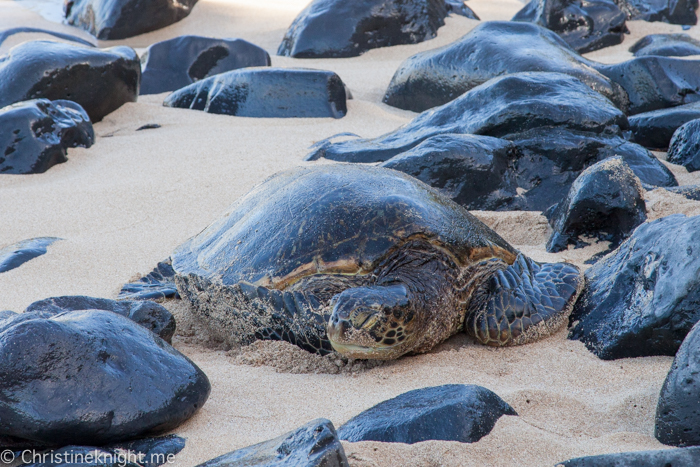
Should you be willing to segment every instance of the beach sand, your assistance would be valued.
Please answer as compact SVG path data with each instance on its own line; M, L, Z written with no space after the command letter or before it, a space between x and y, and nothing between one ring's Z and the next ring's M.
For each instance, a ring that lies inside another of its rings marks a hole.
M408 122L416 114L382 105L381 98L396 68L408 56L453 42L479 23L460 17L450 17L435 39L420 44L372 50L357 58L329 60L297 60L274 56L283 34L307 0L200 0L189 17L167 28L123 41L99 42L102 47L125 44L141 50L151 43L185 34L244 38L267 49L275 66L296 66L332 70L340 75L354 95L344 119L250 119L161 107L165 94L140 97L138 102L125 105L94 126L98 138L92 149L69 149L69 161L39 175L3 175L0 179L0 247L29 238L44 236L61 237L46 254L0 276L0 308L21 311L33 301L52 296L76 294L114 298L123 284L138 274L146 274L177 246L216 219L235 200L271 174L300 164L314 142L345 131L368 137L378 136ZM578 341L568 341L564 330L543 341L517 348L493 349L475 344L459 334L426 355L407 357L375 367L359 364L338 368L333 361L310 355L286 343L263 342L241 350L206 348L207 337L189 318L186 304L174 301L164 303L178 316L180 331L173 344L203 369L213 385L210 399L197 415L174 432L188 439L173 465L189 467L241 447L270 439L318 417L329 418L337 427L366 408L412 389L449 383L478 384L493 390L515 408L519 416L502 416L491 433L476 444L433 441L409 445L368 442L343 444L352 466L547 466L572 457L622 451L665 448L653 436L655 401L672 360L671 356L600 361ZM537 212L474 213L527 255L541 261L569 261L579 264L608 247L604 243L552 255L544 251L550 230L545 218ZM56 3L0 1L0 29L19 26L41 27L90 37L73 28L48 21L56 16ZM622 44L586 55L609 64L633 57L626 49L644 35L657 32L681 32L681 27L662 23L630 22L631 33ZM700 204L659 189L646 194L650 220L678 212L690 215L700 214ZM471 0L468 4L483 20L509 19L524 5L516 0ZM668 164L682 184L700 184L700 173L688 174L684 168ZM0 54L22 41L47 37L36 34L20 34L0 46ZM162 128L134 131L147 123L158 123ZM697 27L686 32L700 39Z

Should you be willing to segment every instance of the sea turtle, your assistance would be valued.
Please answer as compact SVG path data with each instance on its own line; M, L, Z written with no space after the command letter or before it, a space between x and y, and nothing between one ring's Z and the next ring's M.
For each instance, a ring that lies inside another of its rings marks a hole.
M281 339L322 355L334 350L350 358L393 359L407 353L425 352L462 329L482 343L494 346L524 344L550 334L564 324L583 284L578 267L566 263L540 264L526 257L463 208L425 184L401 172L374 166L338 164L298 168L274 175L236 202L222 218L177 248L172 258L178 290L208 327L230 342L245 343L257 339Z

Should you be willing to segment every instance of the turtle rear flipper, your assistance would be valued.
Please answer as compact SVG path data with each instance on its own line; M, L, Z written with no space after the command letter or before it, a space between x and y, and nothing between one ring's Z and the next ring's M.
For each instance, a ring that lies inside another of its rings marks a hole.
M583 285L583 279L577 266L565 263L548 263L540 264L519 253L515 262L503 270L499 270L474 292L468 308L465 323L465 331L474 337L481 343L493 346L519 345L534 341L547 336L558 330L566 321Z

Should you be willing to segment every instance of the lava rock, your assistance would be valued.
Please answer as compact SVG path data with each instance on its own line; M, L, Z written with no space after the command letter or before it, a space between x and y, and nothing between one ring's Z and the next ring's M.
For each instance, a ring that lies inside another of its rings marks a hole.
M133 282L125 284L120 291L118 298L121 300L157 300L169 298L179 299L180 297L175 284L175 272L172 266L172 261L169 257L168 259L157 264L156 268L147 275Z
M667 467L692 467L700 464L700 448L686 448L684 449L670 449L618 453L584 457L571 459L557 464L556 467L658 467L662 466Z
M462 1L446 0L314 0L296 18L285 35L278 51L278 55L299 58L337 58L358 56L370 49L405 44L414 44L436 37L438 28L445 24L444 18L452 12L473 19L479 19Z
M0 31L0 45L8 38L16 34L29 33L50 35L65 40L75 42L79 44L91 47L95 47L96 45L86 40L73 35L63 33L39 28L27 27L16 27Z
M450 102L473 88L502 75L523 72L553 72L571 75L612 101L623 110L627 100L624 90L593 68L594 63L583 58L568 46L564 40L555 33L530 22L483 22L459 40L441 48L416 54L404 61L394 75L383 99L386 104L403 109L419 112Z
M140 439L112 445L107 447L111 450L117 452L135 453L138 457L138 463L143 467L156 467L171 462L174 456L184 449L186 443L185 439L176 435L169 435L161 437L149 438Z
M71 101L59 100L52 102L45 98L16 103L0 109L0 174L20 174L43 173L54 165L67 161L67 148L80 146L88 148L94 143L95 135L89 117L81 106Z
M515 146L510 142L501 139L485 136L463 135L452 135L448 134L435 136L427 139L412 149L389 159L382 166L406 173L440 190L447 196L468 209L493 210L509 206L518 195L515 185L508 175L508 169L511 161L517 157Z
M154 334L126 318L115 313L100 310L69 311L46 319L41 312L24 313L0 323L0 416L4 422L0 426L0 436L11 436L49 445L77 445L96 446L170 431L192 416L205 403L210 391L210 384L205 374L192 362Z
M598 71L620 85L627 94L629 102L626 112L630 115L692 103L700 100L700 60L691 60L653 56L645 56L617 64L611 65L598 64L595 66Z
M142 77L140 94L154 94L176 90L208 77L232 70L248 67L270 66L271 62L269 54L263 49L249 42L239 39L217 39L191 35L186 35L153 44L141 55L142 69Z
M490 433L499 418L504 415L517 415L514 409L493 392L480 386L451 384L414 390L380 403L351 419L338 430L340 439L351 442L369 441L392 442L411 444L431 440L456 441L466 443L474 443Z
M565 250L569 244L578 245L584 243L577 238L581 235L598 236L607 235L604 239L612 241L613 245L617 245L637 227L646 220L646 209L641 183L619 155L597 163L582 172L571 187L566 198L553 209L549 221L554 231L547 242L547 251L553 253Z
M392 132L373 139L357 139L333 143L328 141L318 145L306 160L313 160L323 157L333 160L349 162L370 162L385 161L396 155L413 148L428 138L441 134L471 134L501 137L535 128L549 126L599 133L607 130L617 132L628 127L627 117L599 93L593 91L576 78L564 74L540 72L512 74L493 79L443 106L423 113L407 124Z
M700 119L700 102L693 103L666 109L662 109L635 115L629 118L629 122L633 135L633 140L637 143L652 149L658 149L664 151L668 148L671 140L677 129L691 120Z
M685 34L652 34L644 37L638 41L628 49L637 57L648 56L685 56L700 55L700 42Z
M67 311L88 310L107 310L121 315L133 321L154 333L170 344L176 329L175 319L169 311L159 304L148 301L132 301L126 300L120 301L82 296L63 296L49 298L31 303L24 312L42 311L56 315Z
M19 242L0 249L0 273L6 272L10 270L15 269L30 260L47 253L47 247L56 241L62 239L53 237L40 237Z
M568 338L580 340L596 355L604 360L655 355L674 355L688 332L700 317L700 216L688 218L681 214L670 216L639 226L630 237L612 254L597 263L585 273L587 285L575 306L570 319L573 324Z
M696 324L690 331L678 350L671 368L662 387L657 407L655 423L655 436L662 444L678 446L700 446L700 327Z
M231 115L245 117L270 118L318 118L322 117L343 118L347 112L345 85L337 74L327 71L304 69L260 68L246 68L225 73L210 77L174 92L168 96L164 102L164 106L200 110L210 113Z
M698 7L698 0L614 0L627 15L629 20L642 20L651 22L655 22L659 21L673 24L694 25L697 23L697 17L695 12Z
M663 188L673 193L679 194L691 200L700 201L700 185L688 185L684 186Z
M686 123L677 129L674 133L669 145L667 160L672 163L682 165L690 172L694 172L700 170L700 118Z
M181 20L189 15L197 0L113 0L109 1L97 0L65 0L64 11L67 23L85 30L100 40L111 40L124 39L166 27Z
M532 0L513 17L511 21L531 22L556 32L568 44L579 53L585 53L622 43L625 33L629 31L626 26L626 16L613 1L601 0L586 1L578 0Z
M78 103L87 113L93 122L99 121L106 115L128 102L135 102L138 96L140 79L140 63L136 52L129 47L120 46L107 49L98 49L57 42L43 41L33 41L20 44L12 48L7 55L0 57L0 107L32 99L45 98L51 100L65 99Z
M327 419L317 419L293 431L271 440L234 451L201 464L196 467L252 467L293 466L316 467L350 467L343 448L339 440L333 424Z

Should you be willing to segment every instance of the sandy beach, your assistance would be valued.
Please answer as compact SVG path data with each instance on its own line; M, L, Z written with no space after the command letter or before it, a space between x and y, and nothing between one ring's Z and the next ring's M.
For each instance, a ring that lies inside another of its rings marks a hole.
M311 68L336 71L352 92L347 116L341 119L253 119L162 107L166 94L141 96L137 103L126 104L94 126L97 138L93 148L68 150L68 161L37 175L3 175L0 179L0 248L24 239L46 236L62 238L46 254L0 276L0 310L23 311L31 302L52 296L75 295L115 298L122 285L167 258L176 247L215 220L236 199L275 172L303 164L309 145L343 131L370 138L393 130L417 115L380 103L395 69L410 55L450 43L470 31L479 22L461 17L450 17L435 39L419 44L371 50L358 58L299 60L274 55L289 24L306 5L307 0L200 0L189 17L164 29L121 41L99 41L99 46L129 45L139 52L152 43L185 34L245 39L269 51L273 66ZM362 365L332 375L330 362L285 343L264 342L242 349L207 348L207 338L189 318L185 303L172 301L164 303L177 317L179 330L173 345L200 366L212 383L212 393L204 408L174 432L188 440L173 465L190 467L241 447L270 439L318 417L328 418L338 427L361 411L411 389L454 383L482 385L498 394L518 412L519 417L502 416L489 436L474 444L432 441L409 445L368 442L343 444L351 466L548 466L572 457L614 452L667 448L653 437L654 417L659 391L673 359L668 356L601 361L579 342L566 340L566 329L541 342L513 348L495 349L477 345L463 335L455 336L426 355L405 357L370 369ZM551 255L544 250L551 229L540 212L473 212L522 252L539 261L569 261L585 268L584 261L608 247L605 243ZM52 21L61 2L0 0L0 30L20 26L39 27L91 38L79 30ZM679 25L628 21L631 32L622 44L584 55L591 59L611 64L633 58L628 48L646 34L684 32L700 40L700 28L683 31ZM659 189L646 193L649 221L674 213L700 215L700 203ZM471 0L467 4L484 20L509 20L524 4L517 0ZM700 171L690 175L683 167L667 164L682 185L700 184ZM22 41L48 38L38 34L17 34L0 45L0 55ZM161 128L135 131L144 124L159 124Z

